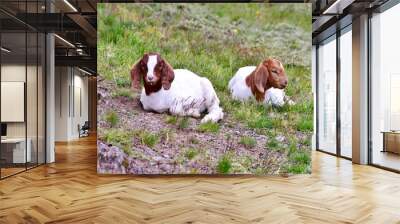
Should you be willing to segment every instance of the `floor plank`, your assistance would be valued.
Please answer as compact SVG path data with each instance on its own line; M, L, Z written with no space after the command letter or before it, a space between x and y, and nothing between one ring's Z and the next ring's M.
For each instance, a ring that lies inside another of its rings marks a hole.
M56 144L56 163L40 167L0 181L0 223L179 223L400 223L400 175L369 166L354 165L349 161L318 152L313 152L313 174L288 177L260 177L242 176L238 177L184 176L150 176L96 175L96 141L94 136L66 144Z

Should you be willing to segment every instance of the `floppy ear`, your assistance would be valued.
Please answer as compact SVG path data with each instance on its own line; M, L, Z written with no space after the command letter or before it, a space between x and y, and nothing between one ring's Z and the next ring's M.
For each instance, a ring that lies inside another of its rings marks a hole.
M264 93L266 90L268 81L269 73L267 67L262 63L256 68L255 75L255 76L254 80L255 86L259 92Z
M140 66L141 60L141 59L138 61L137 61L131 70L131 88L134 89L138 89L140 88L141 72Z
M169 90L171 86L171 84L174 79L174 72L171 65L169 65L169 63L162 59L161 64L162 62L162 69L161 73L162 85L165 90Z

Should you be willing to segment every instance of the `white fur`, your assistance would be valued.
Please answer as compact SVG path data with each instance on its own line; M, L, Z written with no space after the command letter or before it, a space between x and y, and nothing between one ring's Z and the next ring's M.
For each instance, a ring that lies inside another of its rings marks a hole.
M272 88L274 87L270 88L266 91L264 101L265 104L270 104L274 106L280 107L284 105L285 103L285 93L282 89Z
M207 110L208 114L201 120L202 123L207 121L216 122L222 119L224 115L222 109L219 105L220 102L211 83L207 78L201 77L190 71L185 69L174 69L174 79L169 90L165 90L162 88L157 92L146 95L144 87L141 94L140 100L145 110L152 110L160 113L168 111L174 115L200 117L201 113Z
M245 80L256 68L256 66L247 66L239 69L234 76L229 82L228 86L232 95L233 99L244 101L250 99L248 98L254 97L252 92L250 88L247 85Z
M147 67L147 79L150 80L152 78L154 78L154 69L157 63L157 55L151 55L148 60Z
M230 91L233 98L237 100L244 101L248 100L254 96L251 90L247 85L245 80L256 68L256 66L247 66L239 69L230 81L228 87ZM275 106L283 106L284 104L285 94L283 90L275 88L269 88L265 94L264 103L269 104L269 103Z

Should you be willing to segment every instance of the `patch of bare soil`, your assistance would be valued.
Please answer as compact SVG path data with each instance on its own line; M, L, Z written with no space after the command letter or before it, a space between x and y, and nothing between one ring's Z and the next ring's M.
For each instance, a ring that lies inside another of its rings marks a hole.
M99 132L98 149L98 172L103 173L152 174L217 174L219 162L223 157L229 158L230 164L229 174L261 174L266 175L279 174L282 166L286 160L286 153L268 150L265 146L267 141L267 137L247 128L233 120L227 111L224 118L219 124L221 129L216 133L199 132L198 128L201 119L189 118L185 127L180 127L179 121L175 124L167 123L168 113L161 114L145 111L141 108L138 92L133 97L115 96L111 94L116 88L114 84L99 77L98 86L98 128ZM117 146L106 142L102 136L105 132L111 128L110 124L105 120L104 115L111 110L118 114L119 122L116 128L123 131L149 132L158 135L158 141L152 148L144 144L139 134L131 137L132 152L128 154ZM256 140L255 146L246 146L239 141L244 135Z

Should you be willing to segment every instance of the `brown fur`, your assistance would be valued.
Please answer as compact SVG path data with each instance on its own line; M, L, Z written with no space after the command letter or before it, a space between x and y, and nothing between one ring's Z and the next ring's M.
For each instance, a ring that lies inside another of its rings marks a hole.
M269 74L267 68L261 64L256 68L256 70L251 73L246 79L246 83L251 89L251 90L257 101L263 101L265 93L266 90L270 88L268 84L268 78Z
M268 59L260 63L257 67L246 79L246 84L251 90L257 101L263 101L265 96L265 92L272 87L282 89L287 86L287 77L281 62L275 59Z
M169 90L171 86L171 84L174 79L174 72L172 66L167 62L163 59L162 60L162 76L161 74L162 85L165 90Z
M139 89L140 87L141 70L140 65L141 60L138 60L133 67L130 72L131 74L131 87L134 91L134 89Z
M135 64L131 70L131 89L140 89L140 80L143 79L144 88L147 96L154 92L158 92L162 88L169 91L171 84L174 79L174 73L172 67L163 59L161 57L158 53L147 53L138 61ZM154 69L154 80L151 82L147 81L146 77L147 71L147 63L150 55L157 55L157 63Z
M144 82L144 86L146 95L151 95L149 94L157 92L162 88L162 84L160 80L154 84L150 85L146 82Z

